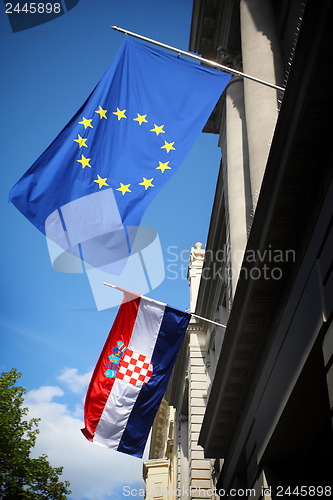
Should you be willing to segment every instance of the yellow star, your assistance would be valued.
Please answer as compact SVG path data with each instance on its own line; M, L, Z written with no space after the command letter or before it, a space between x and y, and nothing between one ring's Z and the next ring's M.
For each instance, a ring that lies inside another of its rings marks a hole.
M102 186L109 186L106 182L107 178L102 178L97 174L98 179L93 181L97 183L98 183L99 187L100 190Z
M167 141L163 141L165 142L164 146L161 147L161 149L166 149L167 153L171 152L169 151L171 150L175 150L175 148L173 146L174 142L168 143Z
M73 141L76 142L79 144L79 150L82 146L87 147L88 147L85 143L87 139L88 138L82 138L78 133L78 138Z
M154 187L153 183L152 185L153 178L149 179L146 179L144 176L143 178L143 182L139 183L139 185L143 185L147 191L148 187Z
M155 124L154 123L154 128L149 131L156 132L157 137L160 133L165 133L165 131L163 129L164 125L160 126L158 126Z
M107 119L106 112L107 114L107 110L105 110L100 106L99 105L99 110L96 110L95 113L98 113L100 115L100 119L104 118Z
M140 122L139 123L140 126L143 122L148 123L147 119L146 121L146 116L148 115L141 115L138 113L137 112L138 117L132 120Z
M86 158L82 153L81 155L81 159L76 161L79 162L83 165L82 166L83 169L87 166L91 168L91 164L90 166L89 161L92 159L90 158Z
M85 129L88 127L93 128L92 124L91 126L92 119L87 119L84 117L83 117L81 122L77 122L80 124L83 124Z
M172 168L168 166L169 162L169 161L165 163L159 162L159 166L157 167L156 168L156 169L160 169L163 174L166 169L170 169Z
M126 109L124 110L119 110L118 106L117 109L117 111L112 113L114 114L118 117L118 121L122 118L128 118L125 115Z
M124 185L124 184L120 182L120 188L118 188L115 190L121 191L123 195L127 192L131 192L131 190L129 188L130 184Z

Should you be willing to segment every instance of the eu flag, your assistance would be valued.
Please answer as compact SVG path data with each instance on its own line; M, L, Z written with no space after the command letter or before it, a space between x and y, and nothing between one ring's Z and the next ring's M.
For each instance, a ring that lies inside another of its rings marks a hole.
M126 38L114 61L83 105L48 148L14 186L10 193L10 200L24 216L52 241L96 267L100 266L99 256L112 252L116 261L125 258L132 244L126 228L138 226L147 206L179 166L203 128L231 76L165 53L131 39Z

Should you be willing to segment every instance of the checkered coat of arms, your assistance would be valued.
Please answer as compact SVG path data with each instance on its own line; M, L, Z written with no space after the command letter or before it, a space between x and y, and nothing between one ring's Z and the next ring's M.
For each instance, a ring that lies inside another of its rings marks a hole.
M153 371L153 366L151 360L146 356L130 349L121 341L117 341L117 347L112 349L112 352L109 356L109 360L106 365L107 369L104 373L107 378L117 378L131 384L139 387L145 385L151 378Z

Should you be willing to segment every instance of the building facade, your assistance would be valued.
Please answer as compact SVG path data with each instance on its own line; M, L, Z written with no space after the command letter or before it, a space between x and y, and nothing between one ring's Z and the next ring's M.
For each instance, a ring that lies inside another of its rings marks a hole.
M224 324L225 328L192 319L165 396L165 403L173 416L173 444L169 456L163 451L169 471L169 482L175 498L212 498L223 497L265 499L330 496L332 483L333 457L332 411L333 399L333 264L333 197L331 135L332 44L330 38L331 1L326 0L194 0L190 44L190 50L211 59L285 88L283 93L244 78L233 77L205 127L206 132L219 134L222 157L204 259L195 261L195 251L203 251L199 246L192 250L188 275L197 314Z

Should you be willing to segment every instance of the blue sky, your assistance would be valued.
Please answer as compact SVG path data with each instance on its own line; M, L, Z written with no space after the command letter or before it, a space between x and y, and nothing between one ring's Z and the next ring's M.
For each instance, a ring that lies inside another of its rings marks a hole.
M57 273L52 267L44 236L22 216L8 200L9 190L53 140L85 100L108 67L123 41L124 35L112 30L110 25L117 25L183 49L188 50L193 0L154 1L150 0L80 0L76 7L65 15L40 26L13 34L2 3L0 27L1 101L0 162L2 175L1 192L1 339L0 371L8 371L15 366L22 374L20 384L26 387L30 416L42 417L35 454L46 453L53 466L64 466L63 478L71 481L72 499L123 499L122 488L125 484L142 489L142 461L88 443L80 432L83 422L83 403L90 376L117 311L117 307L98 311L86 274ZM189 308L189 288L186 278L189 250L197 241L206 242L220 158L217 136L201 134L185 161L147 209L142 224L157 231L163 254L165 278L149 295L180 309ZM118 293L105 287L105 294Z

